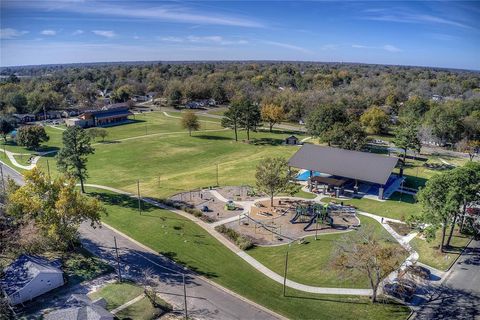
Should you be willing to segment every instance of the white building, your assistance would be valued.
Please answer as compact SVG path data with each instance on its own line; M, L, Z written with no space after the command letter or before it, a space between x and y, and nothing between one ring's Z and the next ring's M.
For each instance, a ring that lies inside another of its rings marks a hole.
M61 263L55 262L51 262L43 258L34 256L22 255L4 270L4 276L0 281L0 287L11 305L16 305L33 299L64 284L63 271L59 268Z

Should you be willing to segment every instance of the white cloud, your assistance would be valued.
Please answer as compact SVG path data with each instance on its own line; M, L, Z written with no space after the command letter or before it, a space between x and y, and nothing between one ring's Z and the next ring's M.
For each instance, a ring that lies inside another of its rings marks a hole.
M276 46L288 49L311 54L312 52L312 51L302 47L286 43L284 43L273 41L263 41L263 43L270 45Z
M80 35L84 33L84 31L79 29L76 30L71 34L75 36L76 35Z
M112 38L116 36L116 33L114 31L110 30L93 30L92 32L96 35L109 38Z
M352 44L351 47L354 48L361 49L365 49L384 50L390 52L400 52L403 51L399 48L395 46L388 44L386 44L382 46L369 46L357 44Z
M0 30L0 39L11 39L16 38L28 33L28 31L22 31L11 28L3 28L1 29Z
M383 49L390 52L401 52L402 50L392 45L391 45L388 44L383 46Z
M362 18L367 20L382 21L405 23L429 24L446 25L458 27L463 28L471 29L472 27L466 24L453 20L427 14L422 14L405 11L397 10L394 12L386 12L386 10L374 11L370 11L366 10L363 12L367 13L367 16Z
M54 30L48 29L44 30L43 29L40 33L40 34L50 36L54 36L58 33Z
M161 41L176 43L191 43L200 44L198 43L207 44L229 45L242 44L248 44L248 41L243 39L237 40L229 40L225 39L221 36L214 35L210 36L197 36L192 35L185 37L180 37L170 36L157 38Z
M64 3L53 1L8 1L9 5L22 8L27 7L32 7L52 11L59 11L98 15L105 16L113 16L127 18L143 19L205 25L216 25L246 27L261 28L266 26L262 23L248 17L217 12L211 9L207 11L202 11L183 5L176 4L154 5L143 5L137 2L131 1L129 6L127 2L115 3L112 1L83 1L65 1Z

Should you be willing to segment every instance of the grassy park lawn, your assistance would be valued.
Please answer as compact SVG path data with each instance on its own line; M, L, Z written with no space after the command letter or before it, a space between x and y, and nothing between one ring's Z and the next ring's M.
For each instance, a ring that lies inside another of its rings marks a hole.
M335 249L335 245L342 237L346 237L350 233L339 233L335 234L321 235L315 242L314 237L309 237L306 242L302 244L296 243L292 244L289 251L288 279L307 285L330 287L369 288L368 278L366 276L353 278L347 277L342 277L337 271L333 270L330 264ZM285 261L285 257L287 246L266 247L256 247L248 251L250 255L261 262L270 269L279 274L283 274ZM389 245L397 245L400 253L406 253L383 228L380 224L369 217L359 216L362 226L372 226L376 232L384 237Z
M89 296L93 301L99 298L104 298L107 303L107 310L111 310L116 308L135 298L143 293L143 288L130 282L124 282L120 283L115 283L109 284L96 291L92 292Z
M137 180L140 180L141 194L153 197L165 197L181 191L202 187L216 185L216 164L219 163L219 185L238 185L247 184L254 185L255 181L254 175L256 165L261 159L271 156L281 156L287 158L295 152L298 148L280 145L287 134L280 132L269 133L265 132L251 133L252 142L248 143L233 141L233 131L205 132L194 132L192 138L185 133L163 136L144 137L115 143L96 145L96 153L89 157L88 169L89 177L87 182L106 185L132 192L137 192ZM42 158L39 162L39 167L46 168L46 160ZM245 132L239 132L240 139L245 139ZM56 166L50 162L50 167L53 171Z
M224 114L227 110L227 108L221 107L217 108L211 109L207 111L208 114L217 115L223 116Z
M352 205L356 207L361 211L370 213L389 218L400 220L408 218L408 216L420 213L421 209L420 205L416 203L413 196L405 194L401 194L397 192L393 194L391 198L385 201L380 201L368 199L346 199L324 198L321 200L327 202L334 201L338 202L342 201L346 204Z
M248 298L288 317L296 319L318 318L325 319L404 319L408 314L408 309L402 305L382 304L372 305L366 297L333 296L308 294L291 289L287 289L288 297L282 297L282 285L272 281L253 268L219 242L196 224L169 211L163 210L144 204L144 213L140 216L136 210L137 203L134 199L90 188L86 189L91 195L100 197L106 204L108 215L102 219L108 224L116 228L158 252L170 257L178 262L224 286Z
M447 270L459 255L465 246L467 245L471 238L467 235L458 234L458 230L455 230L451 243L451 248L445 250L448 252L440 252L439 248L441 241L441 233L440 229L437 233L436 239L429 243L425 240L417 236L410 243L414 249L419 253L419 261L440 270Z

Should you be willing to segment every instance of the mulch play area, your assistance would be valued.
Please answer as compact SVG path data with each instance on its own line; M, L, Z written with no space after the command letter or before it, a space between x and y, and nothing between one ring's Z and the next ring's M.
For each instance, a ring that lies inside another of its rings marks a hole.
M260 193L250 186L228 186L215 189L224 197L231 200L236 201L251 201L267 196L261 193Z
M331 219L327 219L317 222L312 222L312 216L302 215L294 221L292 221L297 214L297 208L302 207L306 208L311 207L316 203L309 201L285 199L274 199L274 207L272 208L269 200L258 201L252 208L249 217L245 217L238 221L231 222L225 225L225 226L234 230L249 238L257 245L276 245L289 242L306 236L325 233L340 232L348 230L352 227L359 225L359 221L355 214L339 211L337 208L329 213Z
M236 210L227 210L225 207L225 203L219 200L212 195L210 191L205 189L206 190L198 190L180 193L173 196L169 199L171 200L193 206L214 220L221 220L235 216L240 214L243 210L243 208L236 206Z

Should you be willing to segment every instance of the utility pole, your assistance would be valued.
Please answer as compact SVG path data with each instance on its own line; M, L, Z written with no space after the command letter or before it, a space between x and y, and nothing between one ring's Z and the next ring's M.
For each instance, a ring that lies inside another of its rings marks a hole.
M187 304L186 286L185 276L184 272L183 274L182 272L183 281L184 297L184 299L185 319L188 319Z
M138 209L140 215L141 213L141 205L140 190L139 180L137 180L137 185L138 201Z
M121 269L120 265L120 261L118 253L118 250L116 238L114 235L114 241L116 256L117 266L117 270L118 274L119 282L122 282Z
M4 165L0 164L0 171L2 182L2 186L4 197L6 193L6 188L5 183L3 171L3 166Z
M47 164L47 169L49 181L51 181L51 177L49 163L48 159L46 160Z

